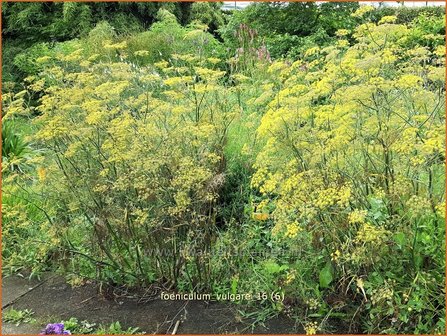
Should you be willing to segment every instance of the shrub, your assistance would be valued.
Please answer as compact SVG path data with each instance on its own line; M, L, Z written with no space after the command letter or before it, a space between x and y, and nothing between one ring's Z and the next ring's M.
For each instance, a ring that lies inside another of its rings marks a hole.
M257 158L252 183L264 206L270 207L269 221L275 245L284 247L292 255L279 260L288 267L285 280L275 276L276 285L281 286L287 295L302 302L317 302L323 310L360 311L361 323L368 332L441 332L445 302L441 293L445 282L444 213L444 175L445 123L444 64L444 47L436 48L420 45L408 50L406 42L411 33L407 26L390 23L379 24L365 23L356 28L353 35L357 42L351 48L341 33L337 46L308 49L303 58L290 66L283 62L274 62L268 70L280 81L272 90L274 97L267 106L258 133L266 143Z
M216 59L204 59L191 55L173 55L171 63L164 61L156 63L156 68L148 67L142 68L127 62L100 63L80 61L80 54L76 51L56 60L44 73L50 83L38 109L41 114L36 120L39 129L34 138L45 150L45 177L41 182L42 193L58 200L52 223L68 250L77 254L84 253L103 267L100 277L118 282L149 283L156 279L176 284L179 278L185 278L191 286L197 285L206 286L210 273L206 256L197 257L196 249L202 250L208 247L214 237L217 194L224 180L222 158L226 130L234 117L237 100L231 101L232 90L223 85L222 78L226 73L215 69Z
M203 58L210 57L221 57L223 47L211 34L207 32L208 26L196 22L191 24L186 27L182 27L177 21L174 15L165 10L160 10L158 15L159 21L152 25L149 31L131 37L128 41L130 55L134 60L140 64L151 64L161 60L168 60L172 54L184 54L191 53Z

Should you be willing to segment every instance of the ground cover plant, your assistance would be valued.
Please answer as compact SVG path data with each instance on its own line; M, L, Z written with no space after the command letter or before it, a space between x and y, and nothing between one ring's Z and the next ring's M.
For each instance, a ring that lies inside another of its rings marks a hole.
M22 323L31 323L35 322L34 318L31 316L33 316L33 312L29 310L16 310L13 308L9 308L11 309L6 310L3 315L2 318L3 321L8 323L12 323L16 324L16 326L21 324Z
M347 333L445 333L445 22L444 9L375 8L354 3L253 4L243 11L213 13L217 5L195 3L190 6L150 4L151 25L144 27L137 23L143 4L124 5L113 18L104 14L103 4L88 4L81 8L96 18L81 32L73 30L74 18L69 13L80 8L59 4L49 8L66 12L66 26L50 25L61 41L47 42L48 27L23 50L5 49L3 68L11 72L3 79L2 112L2 230L3 273L29 272L34 277L47 270L63 273L74 287L94 279L102 290L106 285L145 288L154 284L176 293L251 294L252 299L237 300L242 316L260 323L278 314L286 315L311 334L334 331L335 321L342 321ZM13 20L44 9L38 4L12 4L3 9L10 41L14 45ZM135 17L135 30L123 32L118 14ZM292 18L312 17L316 24L310 26ZM36 36L40 30L23 20Z
M92 334L97 335L128 334L141 334L140 328L133 328L123 329L118 321L112 323L108 326L102 324L98 325L87 321L80 321L73 317L67 320L57 323L48 323L40 334L60 334L64 335L71 334ZM2 316L2 320L7 323L13 323L17 326L21 324L29 324L36 325L41 323L33 317L34 312L28 309L22 310L17 310L12 307L6 310L5 310Z

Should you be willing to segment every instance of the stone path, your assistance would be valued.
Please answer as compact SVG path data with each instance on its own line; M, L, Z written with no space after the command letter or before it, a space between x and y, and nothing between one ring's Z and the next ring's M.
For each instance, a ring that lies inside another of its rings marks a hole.
M280 317L267 321L264 328L259 325L254 329L250 329L250 322L242 321L237 310L240 306L233 304L227 304L220 302L188 301L165 301L158 298L145 303L138 303L136 299L124 297L106 298L98 292L97 287L93 285L86 285L74 288L67 284L63 278L56 276L50 276L40 281L30 281L15 276L8 278L4 278L2 282L2 307L12 307L18 310L28 309L32 310L37 321L35 324L22 324L18 326L2 323L2 334L38 334L47 323L53 323L75 317L80 321L85 320L93 323L109 325L113 322L119 321L124 328L133 327L138 327L147 334L170 334L178 323L177 334L186 334L258 333L277 334L304 333L301 327L296 328L292 320L285 317Z
M2 279L2 309L9 305L16 299L25 294L35 286L43 282L42 281L34 280L31 281L25 278L20 277L16 276L17 277L7 277Z
M8 277L2 279L2 311L6 308L10 306L14 306L14 302L18 301L22 297L23 297L31 290L36 286L42 283L44 280L41 281L35 280L30 281L30 280L20 277L16 276L17 277ZM28 324L21 324L17 326L15 324L2 322L1 334L34 334L39 332L34 325Z

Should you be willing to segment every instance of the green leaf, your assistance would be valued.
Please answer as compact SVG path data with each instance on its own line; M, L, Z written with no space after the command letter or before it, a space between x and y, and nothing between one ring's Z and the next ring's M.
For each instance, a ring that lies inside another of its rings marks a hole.
M394 241L398 244L399 248L401 248L405 245L406 241L406 238L404 233L403 232L399 232L394 235Z
M420 251L416 250L415 252L414 259L414 263L417 270L420 270L422 266L424 258L423 257L420 253Z
M280 273L281 272L288 269L289 268L287 265L283 265L281 266L275 262L270 260L269 260L264 263L264 269L265 269L267 273L272 274Z
M328 262L325 267L321 270L319 275L320 287L325 288L327 288L332 281L333 279L332 271L332 267L330 262Z
M236 294L237 293L238 281L239 280L238 277L233 277L231 287L231 292L232 294Z

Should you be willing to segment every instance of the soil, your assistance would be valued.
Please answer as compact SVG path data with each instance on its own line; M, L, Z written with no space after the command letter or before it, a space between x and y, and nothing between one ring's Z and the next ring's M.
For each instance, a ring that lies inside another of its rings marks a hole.
M240 318L238 311L239 305L220 302L190 301L173 301L161 300L159 297L144 303L139 303L136 299L126 296L120 296L107 299L103 291L99 293L96 284L88 284L73 288L62 277L56 276L49 277L41 283L32 282L15 276L3 279L2 288L2 306L9 305L18 310L28 309L33 310L38 321L45 321L45 323L32 326L3 324L1 334L33 333L39 333L46 323L54 323L74 317L81 321L86 320L93 323L109 325L113 322L119 321L124 328L133 327L138 327L147 334L171 334L177 321L181 320L177 330L177 334L224 334L228 333L285 334L301 334L305 331L284 315L266 321L264 326L257 324L255 328L251 327L252 321Z

